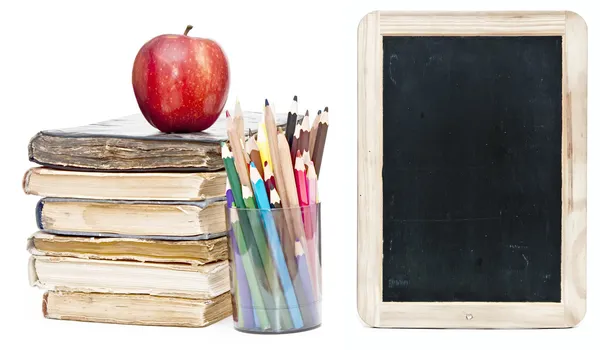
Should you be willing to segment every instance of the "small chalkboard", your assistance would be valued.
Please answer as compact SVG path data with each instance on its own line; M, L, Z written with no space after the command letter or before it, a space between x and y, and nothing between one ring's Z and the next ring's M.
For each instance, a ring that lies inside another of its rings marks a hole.
M358 307L362 320L374 327L548 328L574 326L585 314L586 196L587 28L582 18L572 12L526 13L399 13L373 12L364 17L359 27L358 94Z

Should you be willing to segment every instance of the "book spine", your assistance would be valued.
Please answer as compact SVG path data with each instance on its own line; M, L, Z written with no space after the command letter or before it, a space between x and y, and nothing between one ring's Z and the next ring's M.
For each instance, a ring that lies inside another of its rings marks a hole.
M22 187L25 194L31 194L29 190L29 186L31 175L32 177L33 169L29 169L25 174L22 181Z
M48 299L49 293L50 292L46 291L43 296L42 305L42 312L44 317L47 318L48 318Z
M36 206L36 222L39 229L42 230L44 229L42 219L42 214L45 201L45 199L44 198L39 200Z

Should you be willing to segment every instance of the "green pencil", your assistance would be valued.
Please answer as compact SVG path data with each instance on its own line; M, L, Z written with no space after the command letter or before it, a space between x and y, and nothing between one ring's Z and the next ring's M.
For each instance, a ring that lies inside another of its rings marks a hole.
M249 256L247 261L243 264L249 280L252 279L258 283L262 281L262 288L258 289L259 293L257 296L251 289L252 299L259 298L269 310L274 308L274 303L267 277L261 262L261 258L258 251L256 242L254 241L253 232L247 216L243 209L238 215L238 209L232 210L238 217L240 239L237 234L236 236L240 251L240 255ZM244 209L245 206L242 194L239 177L233 163L233 155L226 144L222 142L222 156L225 166L225 168L235 202L235 207ZM269 324L274 325L278 323L275 318L269 313ZM244 246L244 254L242 254L242 243ZM253 277L249 277L251 273ZM264 321L259 319L261 323Z
M261 289L258 283L258 278L255 272L255 266L250 255L247 248L240 223L238 213L234 205L232 206L232 210L230 210L230 219L233 230L239 249L241 258L247 275L248 285L251 293L253 304L255 310L262 329L267 329L271 328L264 302L262 296Z

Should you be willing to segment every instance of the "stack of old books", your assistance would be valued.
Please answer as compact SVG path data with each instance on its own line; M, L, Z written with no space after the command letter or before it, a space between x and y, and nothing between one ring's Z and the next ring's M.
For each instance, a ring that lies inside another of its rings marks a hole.
M43 298L43 313L46 318L131 324L185 326L196 327L209 325L230 315L232 311L230 293L225 197L226 177L220 153L220 142L226 139L225 121L221 118L207 132L183 134L163 134L151 127L140 114L77 128L43 131L34 136L29 145L29 159L41 166L29 170L25 175L23 186L26 193L43 197L35 208L38 230L29 240L31 284L47 290ZM260 114L245 113L246 128L256 127Z

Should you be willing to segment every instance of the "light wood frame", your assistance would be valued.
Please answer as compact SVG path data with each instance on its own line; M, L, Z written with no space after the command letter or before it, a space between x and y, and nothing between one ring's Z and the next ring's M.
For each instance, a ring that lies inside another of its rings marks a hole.
M366 324L373 327L442 328L546 328L573 327L584 318L586 307L587 147L587 27L585 21L574 12L554 12L371 12L361 20L358 29L358 160L358 239L357 290L359 315ZM383 129L382 106L383 82L383 53L382 40L384 36L563 36L562 141L562 221L561 302L553 303L463 302L382 302L383 217L382 202Z

